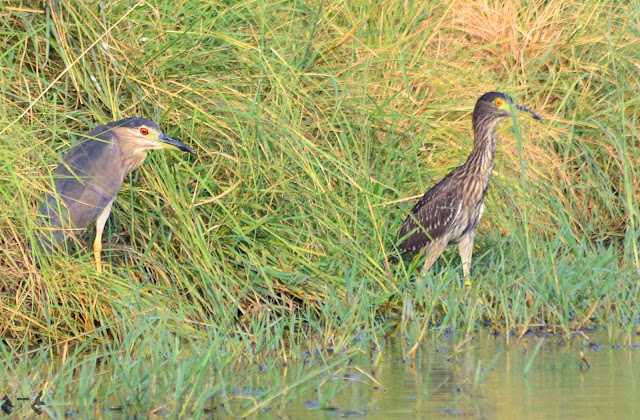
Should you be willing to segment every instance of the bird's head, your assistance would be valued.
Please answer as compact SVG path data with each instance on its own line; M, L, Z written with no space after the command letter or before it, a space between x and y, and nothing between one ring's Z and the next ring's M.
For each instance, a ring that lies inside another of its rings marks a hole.
M135 150L142 151L164 148L188 152L195 155L195 152L189 147L177 140L168 136L161 131L157 124L145 118L134 117L124 119L110 124L117 139L121 144L125 144L129 147Z
M527 113L537 120L542 120L541 117L532 111L520 105L515 104L511 97L499 92L489 92L481 96L478 100L475 107L473 116L474 120L478 119L478 121L487 119L494 120L509 117L513 111L517 111Z

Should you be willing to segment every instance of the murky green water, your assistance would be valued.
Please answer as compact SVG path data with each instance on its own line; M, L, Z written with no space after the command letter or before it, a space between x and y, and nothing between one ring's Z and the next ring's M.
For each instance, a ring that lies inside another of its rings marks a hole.
M637 336L628 345L611 346L603 334L580 336L569 342L553 336L546 337L525 376L525 366L531 361L540 337L512 339L508 345L504 336L494 337L488 334L479 335L460 347L462 351L454 355L454 348L463 340L459 336L429 340L422 344L415 363L403 361L407 350L398 340L381 343L383 348L354 358L348 368L316 388L310 395L258 414L257 418L270 418L276 415L282 418L329 419L348 417L361 417L369 419L436 418L458 417L496 419L537 418L640 418L640 340ZM338 390L324 402L324 395L333 384ZM590 367L580 360L581 350Z
M457 334L427 337L420 346L414 362L407 355L411 345L403 338L388 339L377 346L364 346L362 342L335 352L325 349L318 352L296 354L291 358L257 356L249 363L234 360L226 366L210 362L201 366L202 355L213 350L205 345L186 351L141 359L113 360L94 371L89 368L93 359L89 358L84 366L80 359L72 365L84 367L75 373L73 380L53 381L43 396L47 415L58 418L176 418L206 417L211 418L244 417L263 419L325 419L348 418L386 419L426 418L531 419L600 419L640 419L640 336L632 336L630 341L616 340L613 346L605 334L575 334L570 342L558 336L511 338L480 332L468 339ZM4 390L16 403L15 416L34 416L28 404L16 399L29 394L33 400L32 388L12 387L5 383ZM30 373L35 377L48 367L43 366ZM126 388L121 385L122 378L130 381ZM113 378L121 378L118 385L112 386ZM161 372L153 362L163 365Z

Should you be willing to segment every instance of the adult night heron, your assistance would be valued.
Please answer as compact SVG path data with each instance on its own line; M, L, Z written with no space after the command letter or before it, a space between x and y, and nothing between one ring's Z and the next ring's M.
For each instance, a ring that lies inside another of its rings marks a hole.
M483 213L485 196L490 180L495 158L496 140L495 129L499 121L510 116L513 110L528 113L538 120L543 119L528 109L513 103L512 99L503 93L489 92L479 98L473 111L472 122L474 134L474 146L465 163L452 171L426 193L415 205L405 220L399 232L397 248L403 254L413 254L422 250L427 255L423 271L428 271L449 244L458 243L464 276L469 277L475 229Z
M37 237L41 251L48 253L69 236L76 232L85 230L91 222L96 221L96 235L93 247L95 261L98 272L102 272L100 253L102 248L102 234L114 200L123 183L125 176L143 163L149 150L165 148L189 152L195 154L193 150L177 140L165 135L155 123L147 119L134 117L121 120L97 127L91 131L75 146L69 150L53 173L53 186L40 209L42 229Z

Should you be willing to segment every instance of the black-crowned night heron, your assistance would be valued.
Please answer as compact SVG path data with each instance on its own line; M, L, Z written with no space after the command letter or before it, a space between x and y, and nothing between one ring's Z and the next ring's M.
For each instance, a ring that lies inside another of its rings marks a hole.
M62 161L53 172L53 186L40 209L42 229L37 237L41 251L48 253L69 236L79 231L84 231L94 220L96 224L96 235L93 248L97 271L102 272L100 253L102 248L102 233L113 203L126 175L141 165L145 159L149 150L165 148L189 152L195 154L193 150L177 140L165 135L155 123L147 119L134 117L121 120L95 128L65 155Z
M479 98L473 111L472 122L474 134L474 146L466 162L452 171L433 187L419 200L405 220L399 232L397 247L401 253L410 255L423 250L426 255L423 271L428 271L449 244L458 243L464 276L469 277L475 229L483 213L485 196L489 183L494 164L496 145L495 127L499 121L510 116L513 109L528 113L538 120L543 119L528 109L513 103L512 99L503 93L489 92Z

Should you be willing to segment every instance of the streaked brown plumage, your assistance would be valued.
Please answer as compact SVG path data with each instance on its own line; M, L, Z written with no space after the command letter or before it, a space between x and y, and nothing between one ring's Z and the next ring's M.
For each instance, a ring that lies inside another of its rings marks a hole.
M466 162L452 171L425 194L412 209L400 229L397 247L402 254L409 255L423 250L427 256L424 265L425 272L431 267L449 244L458 242L464 275L469 276L475 230L484 210L483 204L493 168L496 148L495 128L499 121L509 116L512 108L530 114L536 119L542 119L538 115L523 107L514 104L507 95L497 92L489 92L479 97L473 112L472 122L474 133L474 146Z
M113 203L126 175L141 165L147 156L148 150L164 148L185 151L195 154L191 149L180 142L165 135L155 123L145 118L128 118L94 128L75 146L69 150L53 173L53 185L40 209L40 223L43 227L37 238L40 249L47 254L65 239L75 233L86 229L92 222L96 220L96 236L93 249L97 270L101 272L100 254L102 233Z

